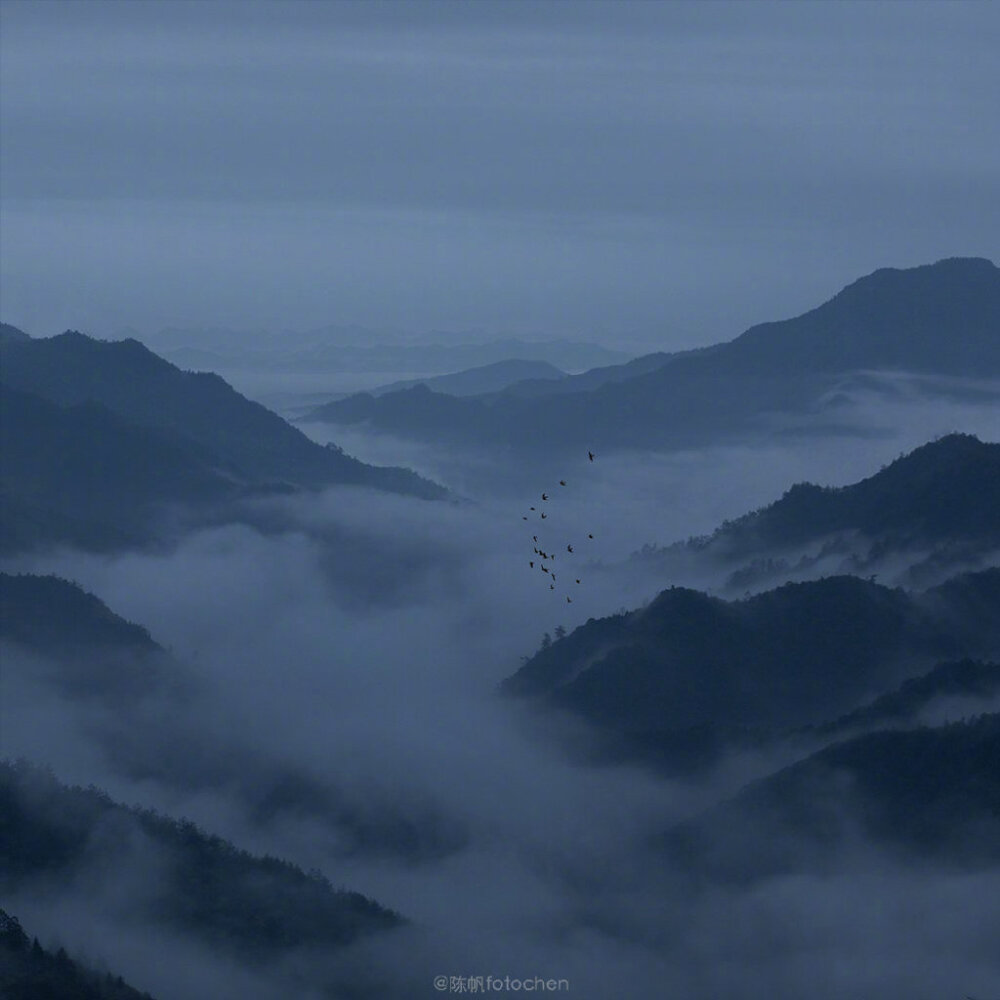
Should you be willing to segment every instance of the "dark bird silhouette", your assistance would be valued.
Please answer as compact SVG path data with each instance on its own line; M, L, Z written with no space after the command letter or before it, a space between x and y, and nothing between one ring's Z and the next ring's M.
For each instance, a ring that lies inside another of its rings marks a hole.
M531 511L535 511L537 509L533 506L529 508Z
M560 480L559 483L562 486L566 486L566 481L564 480Z
M588 534L588 538L591 539L595 538L594 537L594 535L592 534Z
M568 596L566 598L567 603L572 603L572 599Z
M570 543L567 546L567 551L571 554L574 550L573 551L573 547Z
M542 492L541 497L542 501L547 501L549 498L547 494L543 493Z
M541 565L541 568L543 572L547 573L550 571L543 565Z
M538 541L537 536L532 536L533 540L533 542L537 543Z
M554 584L550 584L550 590L554 590Z
M528 519L527 516L522 516L523 521Z
M529 561L529 567L533 568L534 566L534 561Z
M547 517L546 513L542 512L541 514L541 518L544 519Z
M594 453L588 450L588 456L590 461L593 462L595 456Z
M553 571L551 574L551 577L554 582L557 579Z
M580 584L580 579L576 579L576 584Z

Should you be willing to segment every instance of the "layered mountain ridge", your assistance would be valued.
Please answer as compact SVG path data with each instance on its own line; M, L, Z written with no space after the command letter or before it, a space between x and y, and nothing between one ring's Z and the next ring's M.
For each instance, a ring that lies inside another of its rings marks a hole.
M844 373L870 370L924 372L938 376L996 378L1000 373L1000 272L991 261L978 258L956 258L906 270L882 269L855 282L815 309L793 319L757 325L730 342L671 356L654 356L650 371L569 393L564 379L552 393L535 384L531 393L519 394L516 385L492 397L455 398L422 390L405 390L376 398L362 394L325 405L312 413L310 418L338 424L362 424L373 430L411 438L500 445L517 449L548 449L583 445L602 449L691 447L711 440L738 439L753 430L773 430L776 420L807 418L818 426L838 425L838 413L829 412L823 399Z

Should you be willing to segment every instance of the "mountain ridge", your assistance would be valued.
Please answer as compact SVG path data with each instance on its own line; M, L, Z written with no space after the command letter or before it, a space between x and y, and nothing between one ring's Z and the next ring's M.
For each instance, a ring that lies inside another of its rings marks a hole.
M326 405L322 415L328 423L365 424L370 429L418 439L501 445L515 449L548 449L583 445L602 449L687 447L721 439L737 439L772 427L780 416L837 424L837 414L824 412L823 398L840 375L860 369L900 369L944 375L1000 377L1000 269L984 258L952 258L913 269L882 269L857 281L813 310L791 319L756 325L733 340L674 356L644 373L621 381L605 381L590 391L518 396L515 385L495 398L469 397L460 401L388 394L377 399L353 397Z
M443 498L445 491L408 470L371 467L344 454L339 448L318 446L273 412L241 395L214 373L183 372L135 340L99 341L74 330L55 337L3 343L1 356L3 385L34 394L62 407L98 402L126 421L178 435L208 448L252 481L285 481L296 486L312 488L339 483L369 486L431 498Z

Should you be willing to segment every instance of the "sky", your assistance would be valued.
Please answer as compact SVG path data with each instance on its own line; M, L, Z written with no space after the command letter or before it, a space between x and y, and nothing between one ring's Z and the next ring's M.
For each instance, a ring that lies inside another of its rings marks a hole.
M104 337L129 327L146 334L168 326L292 330L351 324L427 337L438 331L581 337L636 352L729 340L753 323L801 313L878 266L912 266L950 256L1000 256L1000 64L993 47L1000 32L1000 8L990 3L516 3L36 3L0 2L0 295L4 320L43 337L71 327Z

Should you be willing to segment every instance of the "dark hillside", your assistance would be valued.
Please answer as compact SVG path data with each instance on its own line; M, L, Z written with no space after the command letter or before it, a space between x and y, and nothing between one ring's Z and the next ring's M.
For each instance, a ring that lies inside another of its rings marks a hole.
M866 862L865 851L873 846L909 863L934 863L955 870L988 868L1000 863L1000 714L935 728L876 732L838 743L749 786L732 799L671 830L661 842L669 857L695 878L742 882L796 872L828 872L846 865Z
M404 469L381 469L365 465L334 448L317 445L274 413L240 395L216 374L183 372L135 341L105 342L71 331L50 339L3 342L0 360L5 385L35 394L62 407L97 402L131 424L168 433L208 450L250 483L282 481L298 486L315 487L339 483L363 485L433 498L441 497L445 491Z

